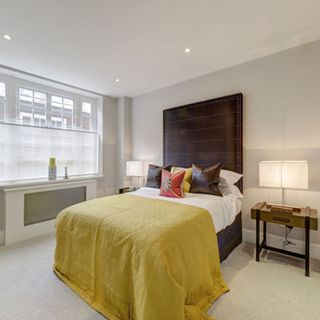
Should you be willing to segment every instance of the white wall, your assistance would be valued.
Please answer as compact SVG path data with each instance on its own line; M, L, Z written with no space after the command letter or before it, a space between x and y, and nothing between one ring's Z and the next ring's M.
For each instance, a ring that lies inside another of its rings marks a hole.
M258 187L258 161L272 159L295 159L308 160L310 164L310 191L286 191L287 202L296 205L308 205L316 208L320 211L320 103L319 95L320 89L320 40L313 43L231 68L216 72L144 95L133 98L132 103L132 154L134 158L153 161L162 164L162 110L168 108L190 103L240 92L244 94L244 189L245 199L243 207L244 219L244 228L253 229L254 225L249 216L250 208L255 202L263 200L279 202L281 195L281 190L262 189ZM283 230L278 225L270 228L271 233L283 235ZM312 241L320 244L320 232L312 232ZM293 230L293 238L303 238L302 230Z

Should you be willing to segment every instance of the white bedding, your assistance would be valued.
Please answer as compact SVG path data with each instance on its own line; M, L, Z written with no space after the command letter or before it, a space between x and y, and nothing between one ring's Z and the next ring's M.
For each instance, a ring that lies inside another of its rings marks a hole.
M216 196L207 194L186 193L184 198L173 198L160 196L160 190L155 188L150 188L144 187L132 193L133 194L139 196L159 199L167 201L171 201L199 207L206 209L210 214L213 220L215 227L217 233L233 223L237 214L241 211L241 205L243 196L239 190L236 186L231 186L229 187L220 189L223 195L223 197Z

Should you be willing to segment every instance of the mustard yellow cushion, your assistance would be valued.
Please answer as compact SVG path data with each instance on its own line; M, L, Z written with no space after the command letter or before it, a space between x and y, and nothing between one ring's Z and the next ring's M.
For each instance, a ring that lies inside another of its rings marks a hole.
M185 171L185 174L183 182L183 189L184 193L186 193L190 191L192 180L192 167L190 168L172 167L171 172L172 173L174 173L180 171Z

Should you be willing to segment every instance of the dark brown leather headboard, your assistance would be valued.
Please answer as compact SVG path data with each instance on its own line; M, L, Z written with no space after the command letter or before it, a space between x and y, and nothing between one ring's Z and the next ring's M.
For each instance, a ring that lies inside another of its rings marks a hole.
M163 115L163 145L164 165L171 164L177 166L188 167L194 164L205 166L209 166L219 162L223 163L223 168L229 170L235 171L239 173L243 173L243 158L242 141L243 135L242 124L243 120L242 115L242 109L243 95L240 93L232 95L173 108L164 110ZM239 186L242 192L242 178Z

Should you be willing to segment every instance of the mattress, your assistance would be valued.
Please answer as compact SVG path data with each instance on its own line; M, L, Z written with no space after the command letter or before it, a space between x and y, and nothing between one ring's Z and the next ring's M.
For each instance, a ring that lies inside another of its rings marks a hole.
M196 206L207 210L212 218L217 233L233 223L237 215L241 210L243 196L240 191L235 185L229 187L220 189L223 195L223 197L216 196L207 194L186 193L184 198L173 198L160 196L160 189L144 187L132 193L131 194L148 198L160 199L166 201L171 201L188 205Z

